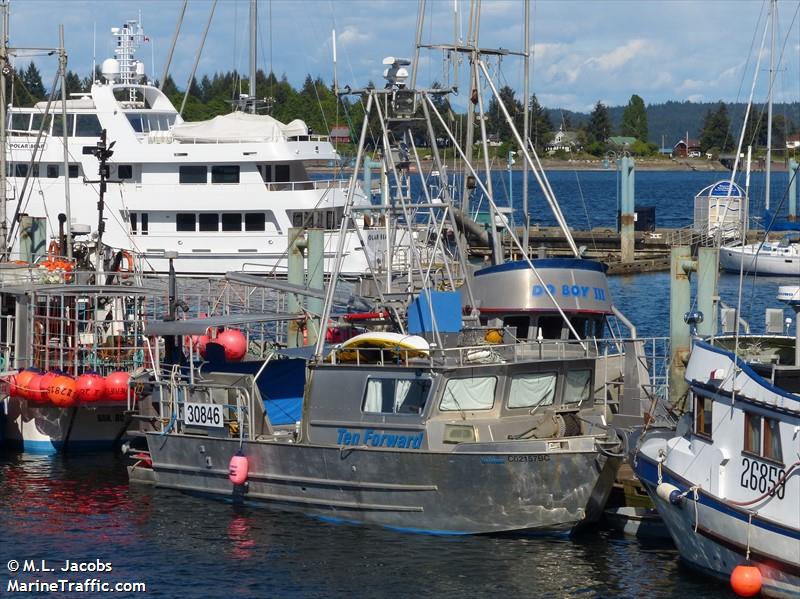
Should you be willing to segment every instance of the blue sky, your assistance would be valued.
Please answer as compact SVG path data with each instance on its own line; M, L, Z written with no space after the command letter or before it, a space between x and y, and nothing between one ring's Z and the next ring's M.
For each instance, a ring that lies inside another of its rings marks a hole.
M640 94L648 104L670 100L717 101L746 101L750 89L755 51L760 45L767 5L762 0L532 0L531 17L533 61L531 89L545 106L588 112L598 100L610 105L626 104L632 93ZM336 27L339 81L354 87L381 80L383 56L412 56L418 2L411 0L259 0L259 67L285 75L298 87L307 73L331 81L331 30ZM64 24L70 68L85 76L91 70L93 34L96 30L97 63L113 53L109 29L140 15L150 41L137 54L146 63L148 75L160 76L182 4L182 0L11 0L11 46L56 46L60 22ZM199 75L236 68L246 73L249 0L219 0L198 69ZM519 49L523 44L522 0L483 0L480 46ZM799 101L798 58L800 39L796 0L780 1L777 46L783 49L783 66L776 83L776 99ZM190 0L171 71L180 88L185 86L211 6L210 0ZM423 40L430 43L451 43L454 35L454 0L429 0ZM522 61L509 56L491 69L499 81L521 90ZM441 51L424 55L419 70L419 83L445 79ZM55 58L36 57L47 86L56 66ZM467 31L468 2L459 0L462 35ZM757 90L756 98L762 101L767 91L765 82ZM27 64L31 57L19 57L18 62Z

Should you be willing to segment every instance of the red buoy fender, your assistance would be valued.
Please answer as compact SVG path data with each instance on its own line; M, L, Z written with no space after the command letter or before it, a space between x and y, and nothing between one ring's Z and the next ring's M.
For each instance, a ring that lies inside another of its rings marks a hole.
M117 371L107 375L105 379L106 391L105 395L107 400L112 401L123 402L127 400L128 394L128 384L130 377L129 372Z
M730 577L731 587L736 594L742 597L751 597L760 593L762 586L762 575L757 566L741 564L734 568Z
M76 395L79 402L84 403L90 403L102 401L106 393L106 383L103 377L95 373L84 373L77 378L76 383Z
M239 361L245 356L247 349L247 338L242 332L236 329L226 329L217 335L214 341L223 346L225 357L226 361Z
M235 485L242 485L247 479L249 466L247 457L238 452L236 455L232 456L229 465L229 480Z

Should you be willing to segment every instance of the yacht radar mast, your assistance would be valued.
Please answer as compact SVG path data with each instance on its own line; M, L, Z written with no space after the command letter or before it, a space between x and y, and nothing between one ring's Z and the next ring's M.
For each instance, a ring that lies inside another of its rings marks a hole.
M119 83L130 86L138 84L144 76L144 63L135 58L135 53L139 46L149 40L145 35L139 20L129 20L120 28L115 27L110 30L116 41L114 53L119 65ZM132 86L129 90L129 98L132 103L136 100L136 91Z

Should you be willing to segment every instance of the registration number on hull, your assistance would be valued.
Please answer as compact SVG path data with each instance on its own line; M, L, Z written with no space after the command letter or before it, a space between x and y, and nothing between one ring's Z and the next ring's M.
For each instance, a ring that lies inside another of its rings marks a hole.
M224 427L223 413L223 409L222 405L205 403L186 403L184 409L184 425L200 426L220 428Z

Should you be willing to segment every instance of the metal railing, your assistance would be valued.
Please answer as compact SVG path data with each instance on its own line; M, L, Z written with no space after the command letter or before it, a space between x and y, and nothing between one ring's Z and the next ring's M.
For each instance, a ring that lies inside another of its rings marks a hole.
M349 183L349 179L325 179L323 180L291 181L287 182L265 182L264 184L268 191L288 191L311 190L347 190Z

